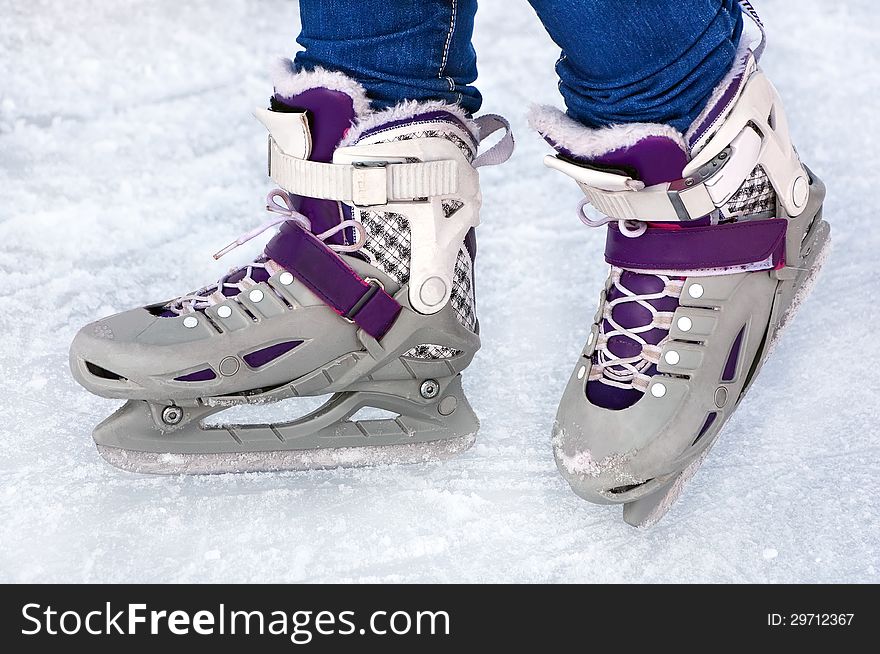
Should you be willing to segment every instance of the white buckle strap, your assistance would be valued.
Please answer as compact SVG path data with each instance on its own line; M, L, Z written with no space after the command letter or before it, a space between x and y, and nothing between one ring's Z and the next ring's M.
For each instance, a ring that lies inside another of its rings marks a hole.
M684 222L699 219L709 214L724 202L717 203L710 186L721 176L732 153L729 147L689 177L673 182L647 187L641 182L625 175L611 173L580 166L551 155L545 157L545 165L564 173L577 181L592 206L606 217L602 220L588 219L591 226L597 226L612 221ZM741 166L735 166L738 172Z
M804 210L809 196L808 176L791 144L787 123L778 94L762 72L757 70L751 74L734 106L723 123L685 169L683 179L648 187L629 176L595 169L552 156L545 157L545 164L564 173L578 182L586 196L586 201L605 216L598 219L585 215L581 206L581 220L590 226L599 226L610 221L667 222L682 222L700 219L723 207L758 165L762 166L787 216L797 216Z
M393 201L410 201L420 198L454 195L458 190L458 162L451 160L409 163L391 163L384 161L361 161L349 163L323 163L306 160L286 154L270 135L269 148L269 176L280 186L293 195L344 202L361 207L383 205Z

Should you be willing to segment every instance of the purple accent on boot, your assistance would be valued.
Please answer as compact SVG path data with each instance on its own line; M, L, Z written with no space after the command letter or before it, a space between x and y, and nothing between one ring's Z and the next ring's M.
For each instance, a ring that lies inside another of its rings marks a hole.
M319 88L312 88L294 96L285 97L275 94L276 100L294 109L303 109L310 112L309 119L312 143L310 160L327 163L332 161L333 154L339 142L351 126L356 116L352 98L343 92Z
M694 441L693 440L692 446L696 444L705 434L714 423L718 415L717 411L708 414L706 419L702 427Z
M623 235L615 224L610 224L607 232L605 258L608 263L619 267L642 270L685 271L732 267L761 262L771 257L774 267L784 264L785 243L787 220L769 219L681 229L650 227L639 238L630 238Z
M194 382L207 381L215 379L216 375L212 369L207 368L189 374L174 378L174 381L189 382Z
M471 228L467 233L465 237L464 242L465 247L469 254L473 263L475 260L477 252L477 245L475 229Z
M391 327L401 310L401 306L378 285L368 283L344 261L342 257L297 224L290 221L285 224L288 229L274 237L266 247L266 254L291 273L317 295L331 308L342 316L352 321L375 339L380 340Z
M448 122L453 124L460 128L463 132L471 136L472 145L475 147L477 145L472 136L471 130L454 114L448 111L440 110L435 110L405 118L384 123L363 132L359 137L359 141L373 134L398 127L420 122Z
M267 364L299 346L303 342L300 340L294 340L280 343L260 349L242 356L242 359L252 368L259 368Z
M629 147L617 149L591 160L591 163L614 168L627 168L635 171L639 180L650 186L679 179L688 161L688 155L682 149L680 145L671 139L661 136L649 136Z
M736 375L739 355L746 329L745 324L739 332L733 343L727 360L724 367L721 380L723 382L730 382L734 380Z
M718 119L727 109L736 97L745 79L743 71L732 79L730 83L722 95L699 125L692 133L688 141L689 148L692 148L697 142L715 123Z
M356 117L352 98L343 92L330 90L323 88L313 88L291 97L275 96L278 101L293 108L308 110L312 144L310 160L325 163L332 162L333 154L338 144L348 131ZM336 201L297 197L294 203L297 210L309 218L314 232L319 233L329 230L341 221L340 204ZM327 239L329 243L344 244L343 233L337 233ZM285 231L286 225L282 225L281 232Z
M595 381L590 381L586 387L586 396L590 403L596 406L611 410L623 410L633 405L643 397L643 393L635 389L625 389L614 387Z

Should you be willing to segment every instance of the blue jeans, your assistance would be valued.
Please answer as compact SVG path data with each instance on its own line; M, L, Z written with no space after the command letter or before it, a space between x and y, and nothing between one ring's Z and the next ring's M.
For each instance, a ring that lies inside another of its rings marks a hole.
M568 114L589 127L628 122L662 122L684 131L701 111L714 87L731 67L743 27L742 14L737 0L528 0L561 52L556 68ZM477 0L300 0L302 31L297 41L306 49L296 54L296 66L307 69L319 66L344 72L364 85L378 109L406 99L439 99L460 104L471 114L479 109L482 98L474 83L477 77L476 55L471 42Z

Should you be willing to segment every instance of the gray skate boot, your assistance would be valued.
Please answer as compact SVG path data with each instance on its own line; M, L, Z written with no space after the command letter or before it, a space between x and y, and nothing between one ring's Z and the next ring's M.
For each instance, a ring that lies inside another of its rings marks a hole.
M460 376L480 346L473 287L474 229L479 221L480 196L477 166L505 161L514 146L506 121L492 115L473 120L457 107L441 103L408 103L374 113L362 87L343 75L322 70L295 73L288 61L278 76L270 109L256 112L269 131L269 176L284 189L271 192L266 207L278 217L222 249L219 256L277 223L282 225L260 258L194 293L105 318L82 328L71 346L70 361L75 379L94 394L128 401L93 431L101 455L115 466L142 473L205 473L313 468L445 458L471 446L480 424L463 393ZM272 424L224 424L205 420L228 407L332 393L325 405L300 419ZM478 156L479 142L502 127L508 131L494 148ZM384 410L397 417L361 420L356 415L364 406Z
M576 180L587 196L578 212L588 226L607 225L606 259L612 266L587 340L560 403L552 437L558 467L575 492L592 503L623 503L625 522L646 527L661 518L709 450L758 373L779 334L811 287L829 245L829 225L822 219L823 183L802 165L790 141L786 117L776 90L758 67L756 55L743 48L734 69L716 91L708 107L684 136L666 125L636 124L589 130L553 109L535 109L530 122L559 152L545 163Z

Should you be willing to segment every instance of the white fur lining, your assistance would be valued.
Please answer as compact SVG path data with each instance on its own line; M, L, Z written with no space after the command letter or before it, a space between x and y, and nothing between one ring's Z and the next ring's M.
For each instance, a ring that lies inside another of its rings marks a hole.
M319 67L312 70L297 71L292 61L286 58L278 59L273 69L273 81L276 93L281 96L291 97L313 88L323 88L344 93L352 98L354 110L356 117L363 117L370 113L370 101L363 87L355 80L340 72L327 70Z
M474 121L470 118L460 106L440 101L425 101L405 100L392 107L361 116L355 125L346 135L340 145L344 146L356 143L363 133L387 123L408 119L420 114L436 111L445 111L453 115L463 123L477 142L479 134L479 129Z
M736 77L744 72L752 59L751 54L751 48L743 37L736 53L733 66L714 89L707 102L704 108L691 125L685 134L685 137L689 143L696 131L702 124L723 96ZM707 136L712 130L710 128L705 131Z
M615 150L630 147L647 137L655 136L666 137L678 145L685 152L689 152L683 135L677 130L669 125L653 123L640 123L618 124L600 128L591 128L577 122L555 107L543 105L533 105L529 111L528 117L529 125L558 148L563 148L575 155L589 159L601 156Z

